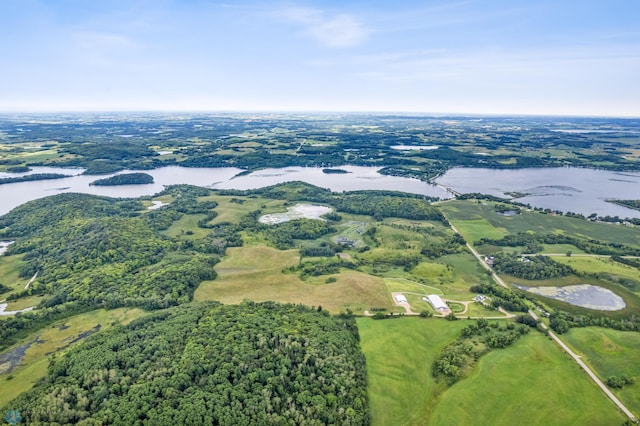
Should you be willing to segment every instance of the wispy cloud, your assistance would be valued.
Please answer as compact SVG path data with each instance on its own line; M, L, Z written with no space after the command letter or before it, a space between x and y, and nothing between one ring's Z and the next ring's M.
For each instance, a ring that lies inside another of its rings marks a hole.
M371 32L363 23L351 15L347 13L332 15L322 10L307 8L288 8L278 11L276 14L279 18L301 26L305 34L315 39L324 45L330 47L340 48L353 47L361 44L367 39Z

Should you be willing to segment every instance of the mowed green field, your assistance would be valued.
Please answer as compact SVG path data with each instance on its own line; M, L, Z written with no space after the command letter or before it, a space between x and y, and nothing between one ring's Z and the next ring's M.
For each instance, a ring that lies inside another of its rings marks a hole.
M233 304L239 303L246 299L256 301L276 301L284 303L301 303L311 306L320 306L335 313L349 309L358 314L375 307L393 308L393 302L382 278L355 271L346 270L330 276L336 277L336 282L325 284L327 275L302 281L297 274L283 273L283 269L297 264L299 259L299 250L287 250L283 251L260 245L255 245L228 249L225 257L215 268L218 274L218 279L201 283L194 295L195 301L212 300Z
M13 289L13 291L23 290L27 283L29 282L30 278L19 278L19 270L24 264L23 258L24 254L19 255L7 256L0 256L0 283L8 287ZM13 292L8 292L0 295L0 300L5 298Z
M133 308L120 308L112 310L101 309L74 316L54 323L44 329L37 331L17 344L2 353L7 353L18 347L30 342L34 342L26 351L23 359L18 367L10 373L0 374L0 406L3 406L21 393L31 388L35 382L46 375L50 354L55 353L57 357L62 355L68 347L75 346L84 340L79 336L100 324L100 332L117 324L126 324L145 313L141 309Z
M460 329L466 325L464 321L447 321L440 319L425 319L413 317L404 317L399 319L378 321L367 318L359 318L357 322L361 340L360 345L367 359L368 386L372 419L372 425L424 425L432 409L436 391L436 384L431 373L431 366L439 351L459 334Z
M480 203L469 200L457 200L441 204L440 209L468 241L472 243L483 237L492 238L499 238L507 233L514 233L530 231L542 234L558 232L570 235L603 241L614 242L636 247L640 247L640 227L632 228L603 223L599 223L568 217L544 214L532 211L524 211L520 214L508 217L497 214L494 209L494 203L484 201Z
M638 417L640 416L640 333L620 331L598 327L586 327L584 328L573 328L563 336L563 340L575 351L581 355L583 360L593 368L600 378L604 380L608 377L626 375L635 379L635 383L624 387L620 390L612 389L621 401Z
M475 424L492 425L621 425L625 417L577 365L552 342L540 333L533 332L506 349L497 349L482 357L470 377L457 383L443 393L427 425L471 425Z

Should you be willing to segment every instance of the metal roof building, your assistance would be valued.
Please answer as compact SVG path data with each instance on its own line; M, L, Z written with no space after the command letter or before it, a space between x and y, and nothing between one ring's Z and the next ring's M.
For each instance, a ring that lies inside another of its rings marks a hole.
M447 311L450 309L449 308L443 300L438 295L432 294L433 295L428 295L427 298L429 302L436 311Z

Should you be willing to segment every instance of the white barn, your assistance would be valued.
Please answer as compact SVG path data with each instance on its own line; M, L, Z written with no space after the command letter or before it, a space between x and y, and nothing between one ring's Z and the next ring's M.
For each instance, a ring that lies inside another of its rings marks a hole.
M433 295L428 295L427 298L429 302L436 311L440 312L444 311L448 311L449 309L445 302L438 295L432 294Z
M405 296L401 294L397 294L393 297L395 297L397 303L408 303L408 302Z

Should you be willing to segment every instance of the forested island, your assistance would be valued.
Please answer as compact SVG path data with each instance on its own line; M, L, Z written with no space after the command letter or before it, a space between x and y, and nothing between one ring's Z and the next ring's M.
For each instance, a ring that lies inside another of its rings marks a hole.
M29 175L14 177L0 178L0 185L7 184L22 182L34 181L41 180L45 180L60 179L70 177L67 175L55 173L35 173Z
M100 179L94 181L89 184L92 186L107 186L130 185L135 185L150 184L154 182L154 180L152 176L146 173L123 173L108 178Z

